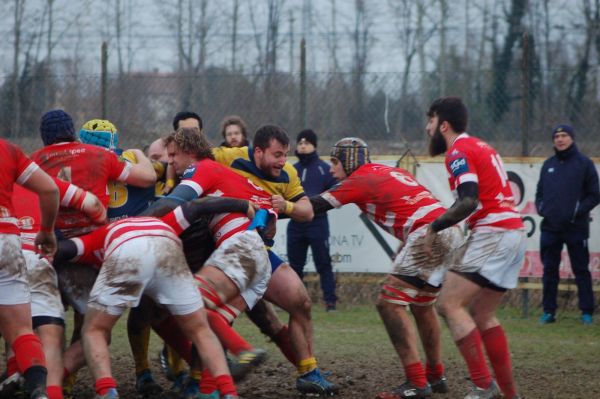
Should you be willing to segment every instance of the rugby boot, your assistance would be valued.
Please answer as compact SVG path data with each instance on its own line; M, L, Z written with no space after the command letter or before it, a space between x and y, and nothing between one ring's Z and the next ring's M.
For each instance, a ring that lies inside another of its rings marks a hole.
M17 372L6 378L0 383L0 399L10 399L14 398L22 385L23 380L19 372Z
M95 397L95 399L119 399L119 395L116 389L115 388L111 388L103 395L98 395L98 393Z
M35 389L29 397L31 399L49 399L49 398L46 392L45 387L40 387L36 389Z
M243 399L239 396L234 394L229 394L222 396L222 399Z
M267 354L265 350L261 349L251 349L253 350L241 352L237 359L231 359L230 369L231 375L235 382L238 382L244 379L248 374L248 373L261 364L266 360Z
M180 392L179 398L184 399L198 399L200 394L199 381L194 379L195 378L188 377L183 388Z
M155 395L162 392L162 388L158 385L154 379L150 370L146 369L136 375L136 391L144 397L151 396Z
M443 375L440 379L433 381L428 381L431 387L432 392L435 393L448 393L449 391L449 387L447 382L447 378Z
M489 387L485 389L478 387L474 385L471 390L463 399L498 399L502 398L500 390L498 386L493 379Z
M297 378L296 387L298 391L304 394L315 394L331 396L337 393L339 389L336 385L328 381L321 373L319 368L315 369L302 375Z
M199 396L198 394L197 399L220 399L220 395L218 390L216 390L212 392L207 394L205 393L199 393Z
M177 375L174 380L173 384L170 389L172 391L179 392L183 390L188 380L188 373L184 371L183 371Z
M394 389L390 392L383 392L377 395L376 399L413 399L430 398L432 395L432 389L429 383L423 388L417 387L407 380L406 382Z

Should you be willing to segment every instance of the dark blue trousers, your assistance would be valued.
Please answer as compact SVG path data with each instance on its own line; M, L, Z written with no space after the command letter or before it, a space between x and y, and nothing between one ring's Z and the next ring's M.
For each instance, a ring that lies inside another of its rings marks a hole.
M582 235L578 236L572 233L560 233L541 231L541 246L540 246L541 258L544 266L543 281L543 304L544 312L554 314L557 308L557 298L559 279L559 269L562 247L566 244L567 250L578 291L579 307L582 313L592 314L594 309L594 299L591 276L589 269L589 250L587 244L587 239Z
M308 247L310 246L316 270L320 276L320 283L323 294L323 298L326 303L336 304L337 298L335 291L336 281L333 273L329 249L329 226L327 216L323 217L317 217L311 222L305 223L290 221L287 230L287 251L289 264L297 273L302 280L303 276L303 270L306 263Z

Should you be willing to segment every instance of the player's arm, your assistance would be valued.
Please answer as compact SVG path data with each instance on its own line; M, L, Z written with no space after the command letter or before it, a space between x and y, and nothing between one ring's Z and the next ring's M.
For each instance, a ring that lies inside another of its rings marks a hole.
M52 177L59 190L60 204L61 206L80 210L93 222L97 224L102 224L106 222L107 213L106 209L96 195L91 192L84 190L77 186L66 181Z
M54 254L56 250L56 238L53 232L59 206L59 191L52 178L41 169L37 168L31 175L22 185L24 187L34 192L38 195L39 199L41 214L41 227L35 239L35 246L40 249L41 254L46 256Z
M246 200L237 199L225 197L204 197L199 199L195 199L185 203L178 207L161 218L166 223L175 229L179 234L188 227L204 215L231 212L241 213L246 214L249 218L253 218L255 212L253 204Z
M430 225L433 232L436 233L454 225L465 219L474 211L475 211L479 203L478 183L472 182L466 182L461 184L457 188L458 198L455 202L445 213L441 215L435 220Z
M197 192L189 186L180 184L176 186L174 190L167 196L156 201L139 216L151 216L160 217L165 215L179 206L198 197Z
M475 182L466 182L460 184L457 188L458 198L455 202L445 213L441 215L428 226L424 242L423 250L429 257L433 256L433 251L432 249L436 234L440 231L452 226L468 217L477 208L479 201L478 184Z
M144 154L141 150L137 149L126 150L135 156L136 162L132 164L128 175L124 182L137 187L142 187L144 188L153 186L156 182L156 173L151 162Z
M310 200L306 195L302 194L302 195L289 201L285 200L281 195L274 195L271 197L272 207L281 215L289 216L292 220L300 222L308 222L312 221L314 214Z
M323 214L332 209L334 209L333 205L332 205L320 195L317 195L309 198L312 205L313 209L315 215L318 215Z

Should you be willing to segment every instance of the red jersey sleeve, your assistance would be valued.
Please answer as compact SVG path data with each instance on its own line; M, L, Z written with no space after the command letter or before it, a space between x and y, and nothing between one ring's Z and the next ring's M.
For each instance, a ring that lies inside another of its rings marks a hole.
M76 260L88 259L104 249L104 242L108 230L106 225L97 229L92 232L72 239L75 243L77 247L77 256Z
M199 197L203 196L206 192L211 190L218 182L219 177L217 168L210 168L210 162L204 162L208 160L202 160L190 166L186 169L182 177L182 180L180 184L188 186L194 190Z
M17 175L15 180L17 184L22 185L28 180L35 171L39 169L38 165L28 158L19 147L9 143L13 151L16 168Z
M333 207L338 208L349 203L360 203L366 201L369 197L369 188L363 184L364 179L353 178L353 176L350 176L322 194L320 196L330 203Z
M125 182L129 175L132 165L112 152L108 151L107 150L106 155L108 159L107 163L108 167L108 174L109 180L116 181Z

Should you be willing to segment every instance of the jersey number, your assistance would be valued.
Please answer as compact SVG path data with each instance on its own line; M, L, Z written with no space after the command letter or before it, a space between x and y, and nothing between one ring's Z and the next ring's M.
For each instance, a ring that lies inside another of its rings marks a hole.
M109 196L109 201L108 208L118 208L125 205L127 201L128 197L128 191L124 184L116 182L108 182Z
M393 172L390 172L390 175L403 184L409 186L418 186L418 182L417 182L411 177L395 171L391 171Z
M490 157L491 157L491 161L493 165L496 170L501 181L503 187L505 187L508 179L507 173L505 171L503 163L499 155L497 154L491 154Z

